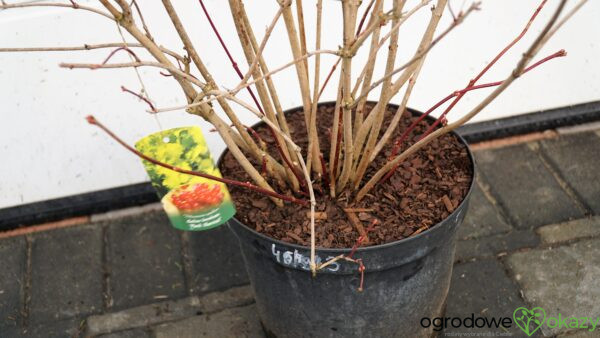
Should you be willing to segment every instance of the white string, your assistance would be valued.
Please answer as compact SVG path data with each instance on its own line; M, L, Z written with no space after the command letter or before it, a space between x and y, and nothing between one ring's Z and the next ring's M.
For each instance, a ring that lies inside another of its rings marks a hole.
M154 103L154 100L151 99L149 94L143 81L139 71L137 67L133 67L141 87L142 88L141 95L150 101ZM119 24L117 22L116 24L117 28L122 40L125 45L127 45L127 43L123 33ZM154 113L152 114L157 124L159 131L160 131L164 130L158 118L158 114ZM136 61L133 56L129 53L127 53L132 62Z

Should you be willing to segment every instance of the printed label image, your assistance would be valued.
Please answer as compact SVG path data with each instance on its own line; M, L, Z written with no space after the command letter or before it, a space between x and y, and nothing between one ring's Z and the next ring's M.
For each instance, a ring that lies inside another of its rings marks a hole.
M235 215L235 208L225 184L205 178L178 172L143 160L144 166L171 222L175 228L194 231L211 229L224 223ZM136 143L135 148L145 155L156 160L182 169L200 172L222 178L220 171L216 168L201 131L199 127L183 127L163 131L144 137Z

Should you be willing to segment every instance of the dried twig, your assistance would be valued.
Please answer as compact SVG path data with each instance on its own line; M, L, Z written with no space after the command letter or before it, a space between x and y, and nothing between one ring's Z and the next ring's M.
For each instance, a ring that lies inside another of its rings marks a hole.
M470 91L497 86L501 85L503 81L497 81L484 84L476 85L453 92L438 102L424 113L412 123L409 127L405 129L401 136L396 140L389 158L393 159L398 153L402 144L421 121L431 114L436 109L452 98ZM562 57L566 56L566 52L563 49L542 59L528 67L523 71L522 75L542 64L557 57ZM380 183L390 177L397 167L397 166L387 174Z
M0 52L54 52L77 51L83 51L99 49L110 48L117 48L121 47L134 48L144 48L144 46L138 43L126 43L118 42L116 43L90 44L85 44L81 46L61 47L25 47L27 48L16 47L10 48L0 47ZM164 47L160 46L160 50L165 53L181 61L185 61L184 57L177 53Z
M564 7L566 0L561 0L560 4L542 31L521 58L516 67L508 78L481 102L468 113L455 122L438 129L416 143L394 159L390 161L375 173L371 179L363 186L356 196L356 200L360 201L386 173L399 163L404 160L430 142L435 139L455 129L468 121L480 112L509 86L515 80L520 76L528 63L545 43L546 34L550 31L557 20Z
M371 161L371 155L376 151L375 147L383 121L384 112L391 97L396 94L405 83L410 79L403 101L407 101L423 63L426 55L424 55L403 72L401 76L392 84L382 89L382 95L373 110L369 115L369 119L371 123L365 123L366 127L370 127L369 135L361 158L353 177L354 189L358 188L366 171L368 165ZM431 45L435 31L440 20L447 0L438 0L436 6L432 12L431 18L417 50L416 54L420 53ZM398 109L388 126L388 130L398 124L404 110ZM357 137L364 134L358 132Z
M320 62L321 60L320 55L315 55L315 66L313 84L313 97L308 129L309 133L308 141L307 164L310 173L314 162L316 167L321 167L321 174L324 172L319 163L321 159L314 156L315 152L313 150L315 143L318 139L316 121L317 123L317 112L319 96L320 66ZM317 9L316 36L315 49L317 50L321 49L321 38L322 16L322 0L318 0L316 5ZM316 148L317 152L320 156L320 149Z
M484 68L475 78L471 79L465 88L467 88L472 86L487 73L488 70L501 58L505 55L507 51L511 49L526 33L533 22L541 10L544 6L548 0L543 0L534 12L524 28L519 35L504 48L501 52L496 55L492 61L487 64ZM454 99L446 109L440 116L440 119L434 122L429 128L426 132L425 136L435 129L439 123L455 106L462 98L466 93L466 91L456 96Z
M344 209L345 212L347 216L350 221L355 227L359 233L361 237L365 239L365 243L369 242L367 234L360 220L354 212L349 209Z
M204 64L191 41L170 0L163 0L163 5L192 60L212 89L218 87L212 76ZM256 159L262 161L265 154L258 147L252 139L237 116L223 97L216 99L240 134L245 146L254 157ZM283 167L278 163L268 154L266 157L266 166L267 172L274 176L281 186L283 184L283 175L285 175ZM206 102L200 102L195 105L193 103L186 109L195 109L207 104ZM206 96L208 93L209 89L205 87L201 88ZM201 98L196 96L195 101L201 101Z
M256 56L254 47L258 44L255 40L248 21L244 20L247 16L241 0L229 0L231 10L231 14L239 20L234 20L239 40L247 60L248 64L253 65L257 59L259 61L262 56ZM252 90L248 86L247 88L253 99L259 111L264 114L280 129L279 122L276 116L272 103L269 90L267 88L265 81L258 81L255 85L261 104L259 104ZM279 133L271 132L279 153L285 164L287 165L286 170L288 179L292 184L294 190L298 190L299 180L304 188L305 184L302 178L296 176L296 169L290 161L290 153ZM254 67L252 75L255 79L261 76L262 69ZM239 72L238 74L243 82L244 79ZM289 137L289 132L285 134ZM280 14L275 16L279 17Z
M344 161L341 173L337 183L336 192L340 192L345 186L351 176L354 145L353 147L352 116L352 112L349 106L353 103L351 95L351 72L353 52L351 50L360 37L355 37L355 29L358 4L356 0L347 0L342 3L344 19L344 38L342 68L341 73L340 86L342 102L341 106L342 110L342 118L344 150ZM360 34L366 34L366 31Z
M114 20L114 17L107 13L92 7L77 4L72 2L71 4L57 3L47 2L49 3L39 3L33 2L35 3L24 3L12 4L0 3L0 9L10 9L32 7L57 7L68 8L79 9L95 13L105 17L111 20Z
M280 72L298 63L307 58L314 56L318 54L326 54L337 55L340 53L337 51L324 49L324 50L313 51L306 54L294 60L276 68L254 80L248 82L244 84L240 84L233 89L228 91L228 95L236 95L240 91L248 87L253 85L257 82L271 77L275 74ZM206 98L202 101L185 105L171 107L159 108L157 112L165 112L186 109L197 107L202 104L208 103L223 97L224 96L214 96L216 97Z
M424 66L422 60L417 66L414 73L410 79L404 96L398 108L394 117L381 138L377 143L372 152L369 159L372 161L381 151L389 141L396 128L400 118L404 113L416 81L416 77L419 75L421 67ZM433 41L431 43L425 50L427 50L454 28L462 23L470 13L479 9L479 3L475 1L464 14L461 12L446 31Z
M163 63L147 61L143 61L139 62L119 63L101 64L79 63L60 63L59 66L63 68L76 69L105 69L124 68L147 67L154 67L164 69L175 75L177 75L198 86L199 87L205 86L205 84L194 77L186 73L175 67L171 66L164 65Z
M124 92L126 92L131 94L142 100L148 104L151 110L151 111L155 112L156 110L156 109L152 102L147 98L133 91L128 89L124 86L121 86L121 90Z
M303 205L308 204L308 201L296 199L297 198L276 193L276 192L253 185L248 182L243 182L219 177L196 171L188 170L167 164L152 158L140 152L126 143L120 138L97 120L94 116L91 115L86 118L89 123L98 127L101 129L118 143L137 156L145 160L154 164L177 172L209 179L215 181L231 185L239 186L245 188L279 199Z

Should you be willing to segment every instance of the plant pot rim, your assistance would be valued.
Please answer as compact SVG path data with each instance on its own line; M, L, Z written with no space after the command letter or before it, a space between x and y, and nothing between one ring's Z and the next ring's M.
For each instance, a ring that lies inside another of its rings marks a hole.
M453 130L450 133L454 135L466 148L468 157L470 160L472 172L471 180L468 191L462 200L452 213L451 213L444 219L418 234L410 237L383 244L359 247L354 251L359 252L367 252L369 251L383 249L400 244L416 241L442 228L446 220L456 216L463 211L463 204L467 203L475 185L475 175L476 175L474 158L471 150L468 144L464 138ZM272 242L276 244L286 246L293 249L302 250L310 250L310 247L282 241L265 235L252 229L242 222L237 219L234 214L231 220L240 224L242 228L261 238ZM316 251L322 253L343 254L350 252L353 248L328 248L316 247ZM223 158L228 151L226 147L218 158L217 167L220 168ZM284 111L284 114L290 114L303 109L301 107L296 107ZM410 108L406 108L410 113L420 115L422 112ZM255 129L265 124L262 120L251 126ZM319 102L319 105L334 105L336 101ZM390 103L387 106L396 109L400 106ZM426 119L432 121L436 119L428 115ZM366 103L375 104L378 102L370 101Z

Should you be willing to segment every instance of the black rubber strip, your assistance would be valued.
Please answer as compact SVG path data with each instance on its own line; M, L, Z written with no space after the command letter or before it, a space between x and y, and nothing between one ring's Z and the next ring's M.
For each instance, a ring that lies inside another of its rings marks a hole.
M149 182L136 184L61 198L0 209L0 231L9 230L29 225L55 221L72 217L94 214L122 208L142 205L158 201L158 197ZM592 102L504 118L465 125L458 129L459 133L470 143L541 131L580 124L600 120L600 101Z
M137 184L103 190L55 199L44 201L20 205L8 208L0 209L0 231L9 230L29 225L55 221L73 217L95 214L128 207L143 205L158 201L158 197L154 189L149 182Z
M600 101L591 102L547 110L499 119L469 124L460 127L457 131L462 136L470 143L478 142L543 131L560 127L571 126L600 120Z

